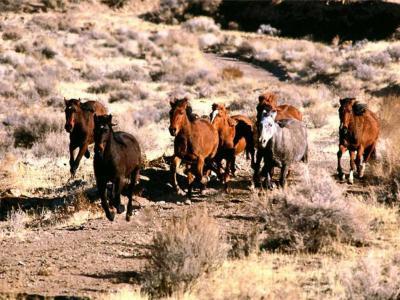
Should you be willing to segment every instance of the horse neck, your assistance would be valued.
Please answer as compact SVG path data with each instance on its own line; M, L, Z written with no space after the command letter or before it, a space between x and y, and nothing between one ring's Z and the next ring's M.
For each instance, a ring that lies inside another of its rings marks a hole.
M114 132L112 129L110 129L111 131L106 143L105 149L104 150L104 154L108 154L112 153L113 149L115 148L115 144L117 143L114 136L115 133Z
M191 136L193 121L190 121L188 116L185 114L184 120L181 126L181 130L184 135L189 137Z

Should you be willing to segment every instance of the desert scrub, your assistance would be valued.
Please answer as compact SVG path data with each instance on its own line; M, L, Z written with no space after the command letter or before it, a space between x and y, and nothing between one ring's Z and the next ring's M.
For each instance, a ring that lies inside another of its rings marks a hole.
M171 296L174 292L182 292L188 290L196 281L201 275L214 269L222 263L226 257L227 253L227 248L223 240L224 240L214 219L209 217L205 210L197 209L193 211L187 210L178 216L174 216L172 220L164 227L155 234L149 255L149 261L145 268L143 291L154 298Z
M53 113L46 116L42 115L36 115L26 116L20 115L16 117L8 118L6 122L14 128L13 134L14 140L14 147L31 148L35 143L43 141L47 134L51 132L61 132L63 127L63 120Z
M190 32L203 32L214 33L219 32L220 28L215 23L213 19L206 17L202 16L200 17L196 17L191 19L187 21L182 24L182 28Z
M106 80L106 81L95 84L91 86L87 89L87 92L95 94L103 94L108 93L112 91L121 89L122 87L120 81L116 80Z
M368 213L367 207L355 199L346 200L342 190L329 175L321 170L316 171L310 176L305 168L305 178L303 182L286 190L275 191L264 197L255 197L252 204L256 206L256 215L264 221L262 232L264 236L260 240L260 248L269 251L298 252L314 253L324 250L328 250L330 245L335 241L358 246L368 244L372 219Z
M373 252L366 257L360 260L351 268L344 271L341 277L342 284L344 285L347 299L399 299L400 295L400 253L385 253L386 255L382 257L373 256Z

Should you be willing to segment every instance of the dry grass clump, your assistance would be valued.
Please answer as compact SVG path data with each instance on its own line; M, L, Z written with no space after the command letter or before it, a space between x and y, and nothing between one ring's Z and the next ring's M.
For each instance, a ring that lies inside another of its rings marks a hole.
M309 110L308 115L310 120L314 127L315 128L321 128L329 123L328 122L329 111L327 111L326 107L316 105Z
M368 242L370 230L370 217L365 206L355 199L346 199L341 189L329 175L319 170L310 175L305 172L305 180L290 189L277 191L263 198L256 198L256 206L257 215L264 220L265 224L263 229L265 236L260 245L262 249L274 251L315 253L324 249L328 249L331 244L336 241L358 245L363 245Z
M390 203L400 201L400 121L399 117L400 111L400 97L397 95L388 95L382 99L382 103L380 111L378 115L381 123L381 133L378 142L378 149L377 151L378 161L372 165L372 173L379 178L381 183L387 186L385 189L387 192L385 202Z
M46 116L42 115L35 115L37 114L29 116L22 116L17 117L13 120L8 119L7 123L8 122L12 122L9 124L13 127L14 147L31 148L35 143L42 142L50 132L61 132L63 127L62 123L63 120L54 115L50 115Z
M144 280L143 291L153 297L163 297L170 296L175 292L182 292L188 290L196 281L201 276L206 272L212 270L222 263L226 257L227 253L227 249L220 231L214 219L209 217L205 210L197 209L193 211L186 211L182 214L174 217L165 227L156 233L153 239L153 244L149 254L150 258L144 272Z
M221 75L224 80L232 80L240 78L244 77L243 76L243 72L237 67L227 67L223 68Z
M87 89L87 92L95 94L105 94L115 90L118 90L122 88L120 81L116 80L104 80L106 81L95 84L91 86Z
M120 8L124 6L125 5L131 1L129 0L102 0L102 4L103 3L113 8Z
M217 11L220 4L221 4L222 0L204 0L200 1L196 0L160 0L160 6L158 11L148 14L147 16L150 20L158 22L172 23L176 23L180 20L188 19L194 15L191 14L200 15L213 15Z
M216 25L214 20L213 19L208 17L200 16L201 17L197 17L190 19L182 24L182 28L188 31L193 33L200 32L210 33L214 32L219 32L220 28Z
M134 80L143 81L150 81L150 77L148 73L142 68L138 66L134 65L130 66L128 66L121 69L116 70L107 74L106 77L110 79L118 79L123 82L134 81Z
M360 260L351 268L342 274L341 279L343 286L344 284L347 299L399 299L400 295L400 253L384 253L385 255L381 257L374 256L373 253Z

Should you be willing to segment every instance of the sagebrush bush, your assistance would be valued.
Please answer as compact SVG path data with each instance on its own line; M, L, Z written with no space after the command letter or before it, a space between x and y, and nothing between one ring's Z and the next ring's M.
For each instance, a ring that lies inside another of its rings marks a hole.
M193 33L197 32L214 33L219 31L220 30L219 26L216 25L214 20L213 19L208 17L200 16L201 17L197 17L190 19L182 24L182 28L183 28L188 31Z
M309 113L308 113L310 121L311 121L315 129L316 128L320 128L328 124L328 112L322 107L315 107L311 109L310 109Z
M98 83L89 87L87 90L87 92L97 94L103 94L108 93L112 91L121 89L122 87L120 82L116 80L106 80L106 81Z
M361 246L369 241L369 226L371 221L366 208L356 200L346 201L342 189L336 183L329 174L319 170L308 176L307 169L304 173L304 181L291 188L284 191L276 191L265 197L255 197L255 208L258 216L265 221L263 228L264 237L260 242L261 249L273 251L314 253L328 248L334 240Z
M258 28L257 33L262 34L264 34L274 36L278 36L280 34L280 30L277 29L273 27L269 24L262 24L259 26L259 30Z
M120 8L124 6L125 5L131 1L129 0L102 0L102 4L103 3L113 8Z
M394 254L390 254L383 257L374 257L370 255L360 260L353 267L348 270L344 271L341 277L342 284L344 285L347 299L399 299L400 295L400 256L399 252Z
M204 210L197 209L193 211L186 211L180 215L174 217L165 227L155 234L149 256L149 260L144 272L144 280L143 291L151 296L156 298L170 296L175 292L184 291L191 287L201 275L213 269L223 262L227 254L227 248L217 225L214 219L209 217Z
M14 140L14 147L31 148L35 143L43 141L48 133L53 132L58 132L62 131L63 127L63 120L54 115L51 114L47 116L39 115L35 115L28 116L19 116L15 121L11 121L11 125L13 126L14 130L13 134Z

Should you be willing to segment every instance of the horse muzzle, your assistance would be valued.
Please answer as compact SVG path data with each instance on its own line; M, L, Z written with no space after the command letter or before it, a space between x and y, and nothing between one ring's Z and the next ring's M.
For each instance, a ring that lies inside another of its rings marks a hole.
M73 131L73 125L71 124L65 124L65 126L64 127L67 132L70 133Z
M172 136L176 136L177 134L177 129L173 127L169 127L169 131L171 135Z

